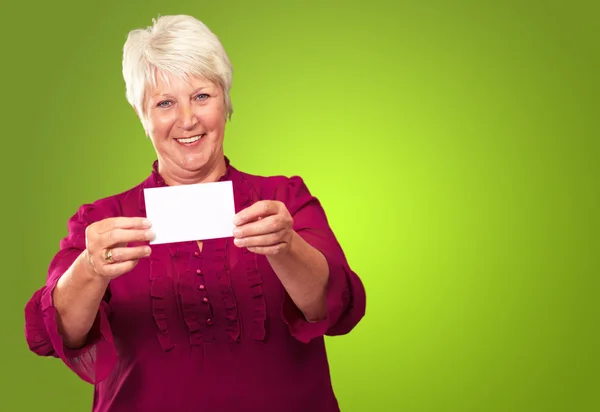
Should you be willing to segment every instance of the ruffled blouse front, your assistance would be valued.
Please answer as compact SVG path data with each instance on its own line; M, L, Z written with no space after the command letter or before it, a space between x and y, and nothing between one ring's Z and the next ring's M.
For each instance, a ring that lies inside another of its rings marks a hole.
M69 234L60 242L60 249L50 264L46 285L35 293L27 304L25 332L30 349L39 355L58 357L82 379L95 385L93 411L298 411L330 412L339 410L331 384L323 336L348 334L365 314L365 293L360 279L349 267L343 252L329 226L322 207L299 177L262 177L243 173L232 167L227 158L227 172L220 180L232 180L236 213L261 199L279 200L286 205L294 219L294 228L305 240L325 255L330 273L327 295L327 320L314 323L307 322L287 294L265 257L235 246L231 238L205 240L200 250L196 242L153 245L151 257L141 260L131 272L111 281L86 345L76 351L64 346L57 328L51 291L62 274L85 248L85 228L95 221L114 216L145 216L144 188L166 186L154 162L152 174L144 182L128 191L81 207L69 221Z

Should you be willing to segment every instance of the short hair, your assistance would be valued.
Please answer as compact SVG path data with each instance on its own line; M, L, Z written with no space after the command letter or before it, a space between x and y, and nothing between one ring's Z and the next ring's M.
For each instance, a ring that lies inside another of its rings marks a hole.
M172 16L161 16L152 20L153 24L145 29L135 29L129 33L123 48L122 72L126 88L126 99L138 111L142 118L146 118L146 108L144 104L148 86L156 87L156 74L160 75L168 83L167 73L186 80L191 76L204 78L220 86L223 93L226 115L230 119L233 112L230 96L232 81L232 66L223 46L216 35L203 23L194 17L186 15L176 15Z

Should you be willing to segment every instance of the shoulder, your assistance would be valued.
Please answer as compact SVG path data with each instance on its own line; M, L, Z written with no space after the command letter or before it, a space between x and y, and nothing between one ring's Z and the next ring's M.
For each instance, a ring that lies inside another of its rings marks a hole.
M266 176L239 172L242 182L240 186L244 188L241 193L243 199L249 198L255 200L274 200L285 204L289 212L293 215L311 205L320 205L319 201L309 190L303 178L299 175L272 175Z
M246 183L258 196L261 199L286 200L291 196L303 194L310 195L309 191L303 178L299 175L260 175L239 171L238 172L241 178L242 183Z

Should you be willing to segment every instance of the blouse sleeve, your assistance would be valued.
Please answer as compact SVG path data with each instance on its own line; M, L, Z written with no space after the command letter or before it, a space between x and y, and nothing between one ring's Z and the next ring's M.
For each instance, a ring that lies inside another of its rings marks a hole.
M117 356L109 321L109 309L110 289L108 288L99 308L96 318L90 331L86 342L81 348L71 349L65 346L61 335L58 331L56 316L52 293L59 279L85 249L85 230L89 224L107 217L117 215L116 206L109 205L105 201L81 206L76 214L68 220L68 235L61 240L59 250L50 263L45 286L35 292L26 305L25 310L25 335L30 350L41 356L51 356L59 358L74 372L82 379L88 383L95 384L106 378L112 370L117 360Z
M366 295L364 287L358 275L350 268L344 253L329 225L325 212L317 198L312 196L304 182L299 176L293 176L282 186L276 192L275 199L284 203L287 207L294 220L294 229L304 240L323 254L327 261L329 269L329 277L326 295L327 316L325 320L316 322L308 322L286 292L284 296L282 314L284 321L288 324L291 334L301 342L309 343L312 339L326 335L331 336L347 334L355 327L365 314L366 306Z
M25 337L30 350L34 353L40 356L45 356L58 357L58 356L51 343L50 338L46 330L44 320L41 315L41 296L44 292L46 287L44 286L36 291L26 304L25 309Z

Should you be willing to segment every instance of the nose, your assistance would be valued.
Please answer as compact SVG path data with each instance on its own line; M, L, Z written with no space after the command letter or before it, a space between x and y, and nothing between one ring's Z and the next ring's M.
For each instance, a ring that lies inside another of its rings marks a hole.
M198 122L192 107L190 104L181 104L180 107L178 119L179 127L186 130L190 130L194 128L197 123Z

